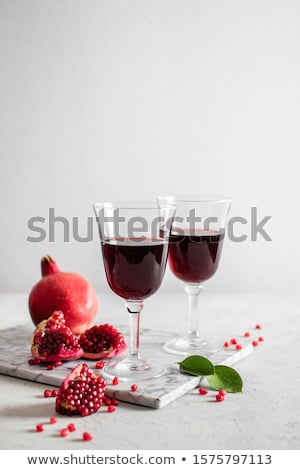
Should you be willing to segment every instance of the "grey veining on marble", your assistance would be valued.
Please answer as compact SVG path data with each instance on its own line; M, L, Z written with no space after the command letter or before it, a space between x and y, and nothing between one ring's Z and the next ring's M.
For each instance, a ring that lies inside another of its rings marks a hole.
M131 383L124 382L114 387L108 383L106 392L108 396L117 398L119 400L152 408L160 408L175 400L199 385L201 377L196 377L181 373L177 363L182 357L169 354L162 349L162 345L171 336L164 332L143 329L141 335L142 351L145 357L154 360L166 369L166 373L158 378L138 384L138 391L134 392L130 390ZM54 386L59 386L68 373L80 362L86 362L91 368L95 367L96 361L81 360L64 362L62 366L49 370L44 365L30 366L27 361L31 357L30 346L32 331L29 326L20 326L0 331L0 373L22 379ZM243 347L239 352L232 348L227 349L223 348L209 358L215 364L233 365L251 353L253 349L250 339L244 338L238 338Z

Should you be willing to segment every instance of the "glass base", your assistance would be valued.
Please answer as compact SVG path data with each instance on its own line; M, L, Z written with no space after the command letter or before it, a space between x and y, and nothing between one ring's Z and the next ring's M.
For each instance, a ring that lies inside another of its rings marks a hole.
M139 384L143 381L157 378L161 376L166 373L166 369L158 364L150 364L145 360L141 358L137 360L132 360L131 358L127 358L120 361L114 361L108 364L102 369L101 374L107 381L109 385L109 383L114 377L118 377L119 381L124 382L130 382Z
M163 346L163 350L171 354L182 355L188 356L191 355L202 355L208 357L216 352L221 349L221 345L214 343L210 341L194 335L188 335L182 336L178 336L165 343Z

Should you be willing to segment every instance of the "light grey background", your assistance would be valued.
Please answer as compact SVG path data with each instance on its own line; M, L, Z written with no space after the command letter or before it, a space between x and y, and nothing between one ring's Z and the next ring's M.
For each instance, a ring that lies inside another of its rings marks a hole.
M93 217L92 204L95 200L123 199L149 199L165 193L224 193L233 197L232 214L249 218L251 206L258 206L258 216L273 215L266 228L273 241L268 243L260 237L257 242L233 243L227 240L218 274L207 284L207 289L214 292L294 291L299 285L297 273L299 264L299 232L300 46L300 4L298 0L147 0L0 0L0 129L1 247L0 288L2 292L27 292L40 276L40 257L50 253L65 270L79 272L89 278L99 292L107 290L101 260L97 232L90 243L64 242L61 227L57 223L56 242L29 243L26 239L31 233L26 225L32 216L48 217L49 208L55 208L55 214L69 218L79 217L82 236L86 231L86 218ZM167 271L161 290L182 288L181 284ZM248 225L244 233L251 234Z

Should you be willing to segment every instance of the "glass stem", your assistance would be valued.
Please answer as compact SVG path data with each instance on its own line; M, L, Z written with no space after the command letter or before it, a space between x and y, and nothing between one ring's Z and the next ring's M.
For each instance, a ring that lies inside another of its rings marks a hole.
M133 301L129 300L125 302L129 314L130 328L130 342L129 357L131 361L138 360L140 359L139 346L140 324L140 313L143 307L143 301Z
M188 284L185 287L185 292L187 293L188 297L189 306L190 322L189 336L194 337L199 337L199 316L197 307L198 305L198 299L199 295L202 290L202 285L198 285Z

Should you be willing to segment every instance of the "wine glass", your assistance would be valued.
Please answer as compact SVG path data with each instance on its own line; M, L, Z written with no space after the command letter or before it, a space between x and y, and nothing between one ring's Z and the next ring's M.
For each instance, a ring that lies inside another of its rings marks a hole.
M129 353L125 359L120 359L106 365L102 371L105 377L110 378L118 376L119 380L141 380L160 376L165 371L156 364L149 363L141 354L139 347L140 325L140 316L144 300L155 293L161 285L165 272L169 246L170 229L175 212L175 206L171 203L161 209L156 201L152 202L106 202L93 204L98 224L103 260L107 281L113 292L124 299L129 315L130 334Z
M192 198L167 196L157 198L160 207L166 207L171 204L176 206L176 216L173 222L169 245L169 266L173 274L185 284L185 291L188 297L190 322L190 328L186 334L177 336L164 344L163 349L170 353L185 355L199 354L208 356L219 349L218 345L201 336L199 329L198 298L204 283L214 275L218 267L222 250L225 233L225 226L231 203L231 198L220 196L208 196Z

